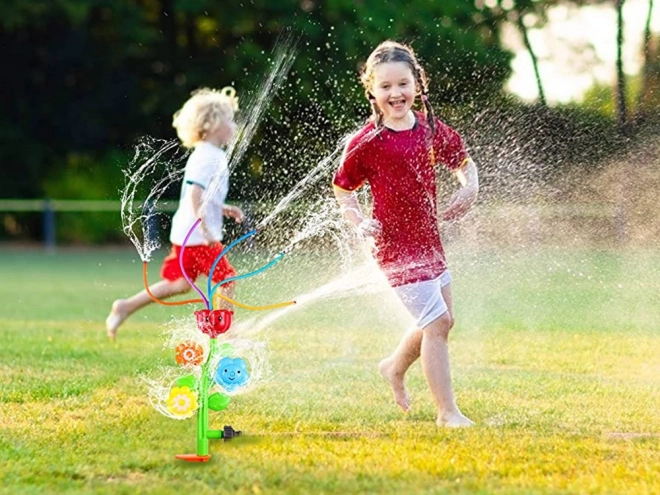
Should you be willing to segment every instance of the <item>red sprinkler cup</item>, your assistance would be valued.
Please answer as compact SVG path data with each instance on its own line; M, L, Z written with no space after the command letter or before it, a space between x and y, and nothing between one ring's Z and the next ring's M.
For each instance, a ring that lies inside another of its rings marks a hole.
M215 310L203 309L194 312L199 330L213 338L214 338L226 332L231 327L233 311L225 310Z

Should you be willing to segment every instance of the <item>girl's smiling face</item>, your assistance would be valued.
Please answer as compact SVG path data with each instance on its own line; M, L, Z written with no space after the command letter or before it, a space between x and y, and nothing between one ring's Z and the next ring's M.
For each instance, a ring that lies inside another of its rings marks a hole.
M408 116L414 102L416 90L415 80L410 66L404 62L387 62L377 65L373 70L373 82L372 93L380 110L383 114L383 124L398 127L408 122Z

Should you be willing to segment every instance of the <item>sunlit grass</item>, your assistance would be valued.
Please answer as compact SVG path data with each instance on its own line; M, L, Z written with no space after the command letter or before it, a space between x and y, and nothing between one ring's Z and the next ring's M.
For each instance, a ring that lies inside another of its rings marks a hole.
M163 349L163 323L190 314L191 308L149 307L122 326L117 344L107 342L102 324L112 299L140 289L141 265L129 251L39 253L6 251L0 259L4 279L0 291L4 306L0 319L0 493L145 493L149 494L282 493L660 493L660 315L657 279L660 256L650 252L537 251L529 252L451 254L458 325L451 336L452 368L459 405L478 425L470 430L451 431L435 428L431 401L418 363L411 370L408 384L414 399L412 411L404 416L396 409L374 366L395 344L408 319L385 293L324 301L285 316L255 338L267 341L271 378L250 394L237 396L227 410L211 415L214 428L230 424L244 433L230 442L212 441L209 465L193 465L174 460L174 455L195 450L195 421L176 421L160 415L149 405L141 376L172 357ZM292 296L332 277L333 261L301 256L238 292L247 303L266 303ZM149 271L157 278L157 261ZM237 265L249 264L237 256Z

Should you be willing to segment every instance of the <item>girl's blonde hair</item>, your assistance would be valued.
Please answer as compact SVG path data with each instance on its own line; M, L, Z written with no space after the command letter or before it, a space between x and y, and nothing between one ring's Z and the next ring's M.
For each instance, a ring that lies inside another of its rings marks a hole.
M207 133L213 130L224 120L232 120L235 113L238 109L238 99L233 87L225 87L220 90L202 88L192 92L191 96L173 116L173 127L177 129L177 134L184 147L191 148L206 138Z
M424 108L424 112L432 132L435 130L435 121L433 109L428 98L428 87L429 79L424 69L419 63L413 50L410 46L389 40L378 45L368 58L362 70L360 77L362 84L365 89L365 94L369 100L372 106L372 119L378 129L382 124L383 114L371 92L374 84L374 71L375 67L381 64L392 62L402 62L408 65L414 77L416 88L416 93L420 95Z

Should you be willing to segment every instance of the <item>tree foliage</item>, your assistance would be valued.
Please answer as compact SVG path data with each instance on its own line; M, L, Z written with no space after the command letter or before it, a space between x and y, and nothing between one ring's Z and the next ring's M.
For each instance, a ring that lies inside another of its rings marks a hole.
M378 42L391 38L411 43L432 77L434 103L462 102L499 91L509 74L509 54L499 46L496 15L472 2L430 2L426 0L409 0L403 7L400 1L330 0L244 0L240 1L192 0L3 0L0 4L0 43L5 49L5 68L0 84L7 106L0 116L0 160L8 177L0 186L0 197L34 197L44 193L44 184L68 173L86 173L79 165L98 163L100 168L121 167L118 150L127 155L139 136L174 137L170 118L192 90L201 86L224 86L249 87L268 70L268 58L278 36L288 33L299 38L299 52L289 80L270 112L278 116L278 106L286 105L288 112L306 111L309 118L329 122L339 113L352 114L364 101L357 79L358 68ZM113 197L119 185L113 179L105 192L90 188L89 196Z

